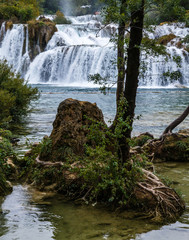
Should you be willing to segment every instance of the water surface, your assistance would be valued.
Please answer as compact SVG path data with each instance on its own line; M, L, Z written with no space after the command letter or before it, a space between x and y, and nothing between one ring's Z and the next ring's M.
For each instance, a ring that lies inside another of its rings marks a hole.
M2 212L0 215L0 239L7 240L34 240L32 239L80 240L90 239L97 240L103 239L114 240L129 240L133 239L140 240L189 240L189 179L188 175L189 169L189 163L165 163L160 165L156 165L156 171L174 182L173 186L177 188L181 193L186 203L186 210L179 220L175 223L163 226L154 225L151 221L146 221L131 217L131 215L122 216L92 206L80 206L65 202L62 196L58 196L54 199L50 199L45 203L34 202L30 193L25 186L18 185L14 186L13 193L6 197L2 205ZM45 134L49 135L52 129L52 125L60 102L67 98L74 98L85 101L96 102L98 106L102 109L106 122L113 119L115 114L115 93L114 91L105 96L96 89L68 88L56 86L42 85L38 85L41 92L41 97L33 106L34 110L28 118L26 127L27 133L27 137L31 141L38 141L42 139ZM189 94L188 89L139 89L137 95L136 115L141 115L140 119L134 122L133 135L148 131L156 136L160 135L168 124L181 114L188 104ZM187 128L189 120L187 118L178 128ZM23 144L26 138L22 136L20 146L23 151Z

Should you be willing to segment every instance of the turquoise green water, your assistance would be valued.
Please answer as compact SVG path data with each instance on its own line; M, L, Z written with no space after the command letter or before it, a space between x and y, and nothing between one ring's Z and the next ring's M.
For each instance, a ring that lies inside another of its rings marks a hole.
M174 186L181 192L186 202L187 207L185 212L176 223L163 226L157 226L150 222L134 218L130 214L122 216L91 206L77 206L71 203L65 202L62 196L58 196L53 199L49 199L46 203L41 203L33 201L30 193L26 187L19 185L14 186L13 193L6 197L2 205L2 213L0 213L0 239L5 240L32 240L34 239L79 240L91 239L96 240L104 239L113 240L129 240L133 239L142 240L189 240L189 212L188 208L189 202L189 179L188 175L189 169L189 164L165 163L166 164L156 165L156 171L160 173L174 182ZM73 89L69 88L55 87L45 85L40 87L41 93L41 97L38 102L33 106L35 110L28 119L27 130L28 131L27 138L31 141L38 141L46 134L50 134L55 116L58 104L63 100L70 97L93 102L97 102L98 106L102 109L105 116L105 120L113 119L115 111L115 93L111 93L106 96L104 96L95 89ZM168 123L177 117L184 109L188 105L189 91L176 89L172 90L159 89L155 90L142 89L138 91L136 114L142 115L139 121L135 121L133 133L136 134L148 131L157 136L160 135ZM184 123L178 127L183 128L188 127L189 120L187 118ZM21 142L20 149L23 149L24 137L22 137Z

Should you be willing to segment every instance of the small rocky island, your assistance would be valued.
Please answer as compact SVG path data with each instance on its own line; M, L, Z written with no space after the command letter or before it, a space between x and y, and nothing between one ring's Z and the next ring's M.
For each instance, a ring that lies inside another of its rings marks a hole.
M140 212L145 218L147 217L157 222L167 222L174 221L178 218L185 208L185 204L178 194L171 188L161 181L153 172L153 161L159 159L163 161L170 161L163 149L168 148L167 141L171 146L175 144L174 148L181 143L185 144L186 137L179 133L166 138L164 141L157 140L146 134L141 135L137 138L132 139L132 144L130 161L120 168L115 145L116 140L103 120L103 115L101 110L94 104L73 99L67 99L60 103L51 135L45 136L42 142L34 144L31 150L27 152L23 160L19 162L20 168L22 172L22 179L36 188L41 191L60 193L64 195L67 199L81 203L99 204L109 209L123 211L134 210ZM137 146L139 142L142 142L142 146ZM180 154L186 154L186 152L181 151ZM179 140L175 142L175 136Z

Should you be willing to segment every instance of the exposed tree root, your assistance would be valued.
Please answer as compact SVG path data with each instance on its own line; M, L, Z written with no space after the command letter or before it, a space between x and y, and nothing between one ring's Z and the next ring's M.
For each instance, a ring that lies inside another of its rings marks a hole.
M55 162L45 161L41 161L39 158L39 154L36 159L35 158L36 163L47 167L54 166L62 166L65 165L61 162Z
M137 201L143 205L143 206L147 205L146 211L147 209L154 218L154 220L161 221L165 220L165 219L169 221L174 221L180 214L184 209L185 207L184 203L180 198L176 192L172 189L166 186L161 182L159 178L152 173L148 171L143 169L143 171L145 179L144 181L138 183L136 188L135 189L135 195L137 199Z

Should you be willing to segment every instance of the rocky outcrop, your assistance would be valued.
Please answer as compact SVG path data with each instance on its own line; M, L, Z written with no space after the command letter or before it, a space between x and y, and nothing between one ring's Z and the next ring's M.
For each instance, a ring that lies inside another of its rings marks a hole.
M175 221L182 213L185 208L184 202L174 190L167 186L156 176L148 170L142 168L142 156L138 156L134 153L135 158L132 159L131 164L127 165L120 165L122 169L120 169L117 156L108 151L104 148L99 148L100 144L95 141L91 130L94 130L94 123L98 122L98 131L93 135L102 133L106 137L107 135L102 112L95 104L76 100L70 98L60 103L56 117L50 137L44 137L42 143L36 145L27 155L23 165L27 181L42 191L58 192L64 194L67 199L87 202L91 202L95 199L96 202L105 203L113 209L116 207L133 209L138 211L140 215L158 222L166 222ZM149 142L154 141L149 133L146 133L135 139L135 143L146 146ZM112 201L112 189L115 188L116 194ZM93 148L87 148L88 151L85 151L87 145ZM134 165L138 161L141 165ZM141 146L139 150L143 151L143 147ZM125 196L130 196L128 200Z
M85 144L93 144L88 140L87 135L89 131L89 128L93 121L98 122L104 123L102 111L97 107L95 103L93 104L89 102L80 101L70 98L60 103L56 117L56 118L53 124L53 128L52 132L50 136L50 140L52 141L52 159L60 161L64 161L64 157L69 154L83 155L85 148ZM41 154L40 159L44 158L43 154Z
M5 26L5 30L8 31L6 30L11 30L13 27L13 23L10 19L9 21L6 21Z
M189 128L185 130L180 131L177 133L166 134L160 139L156 139L150 142L143 146L143 150L153 155L153 161L155 162L168 161L181 162L185 162L189 161Z
M45 18L41 18L38 20L33 20L28 22L29 39L30 51L30 57L32 61L39 53L44 51L49 41L57 30L55 23L54 23L50 20Z

